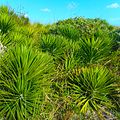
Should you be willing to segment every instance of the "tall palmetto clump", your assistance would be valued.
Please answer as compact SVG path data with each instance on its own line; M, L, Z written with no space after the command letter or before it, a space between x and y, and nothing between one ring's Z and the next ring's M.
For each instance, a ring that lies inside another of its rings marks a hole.
M6 14L2 12L2 10L6 10L7 12L7 10L0 7L0 42L2 42L2 44L6 46L7 44L11 42L11 41L8 36L9 36L11 32L12 31L13 31L15 26L14 21L12 17L6 13ZM8 37L8 40L7 38Z
M79 49L75 54L75 55L80 61L80 63L82 63L86 66L88 64L100 63L102 61L106 58L106 56L110 55L112 46L111 44L112 42L111 38L109 36L105 36L107 37L100 36L96 38L94 36L90 38L87 38L80 40L79 44L80 48Z
M55 60L62 60L65 54L68 49L68 42L66 38L65 40L65 38L61 36L49 35L42 35L40 38L40 39L37 46L38 46L39 50L43 51L41 52L46 52L52 56L53 56Z
M54 65L53 64L52 58L47 54L38 52L34 50L30 47L23 46L21 45L9 50L1 59L0 62L0 111L0 115L3 119L12 120L21 120L28 119L31 117L36 117L33 115L35 115L40 112L39 110L41 106L40 106L44 98L45 90L45 88L47 92L48 88L49 82L47 82L48 77L49 78L49 80L52 73Z
M12 19L12 17L11 17L6 14L1 14L0 17L0 30L2 34L4 34L8 33L12 30L14 29L14 21Z
M84 114L87 119L92 116L92 119L97 118L101 118L99 119L104 120L104 116L105 118L107 114L110 118L111 115L109 111L109 110L113 110L110 108L114 108L114 103L113 105L111 98L110 100L110 95L111 97L113 92L114 94L115 87L114 85L116 81L112 76L110 72L107 68L100 66L89 66L91 67L86 67L81 69L81 71L79 75L73 76L72 75L70 85L72 88L72 93L71 91L72 98L76 104L80 111L80 112Z

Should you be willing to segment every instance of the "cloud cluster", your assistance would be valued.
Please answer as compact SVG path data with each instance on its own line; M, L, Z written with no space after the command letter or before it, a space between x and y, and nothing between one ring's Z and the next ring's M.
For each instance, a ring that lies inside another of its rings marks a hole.
M120 4L116 3L111 3L113 4L107 5L107 8L120 8Z
M50 12L52 11L48 8L44 8L39 11L46 12Z

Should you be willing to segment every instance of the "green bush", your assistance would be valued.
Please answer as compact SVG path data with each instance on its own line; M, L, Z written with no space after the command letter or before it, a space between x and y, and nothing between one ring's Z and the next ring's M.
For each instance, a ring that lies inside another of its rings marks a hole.
M116 81L112 76L109 70L108 69L101 66L91 66L89 67L81 68L81 71L79 75L75 76L71 76L71 80L70 85L72 89L71 95L73 100L77 107L77 109L79 109L81 113L83 113L85 117L89 117L86 119L90 119L88 118L93 115L93 120L95 116L101 119L104 119L105 115L104 117L105 112L110 118L110 111L114 108L114 104L113 104L111 99L110 98L111 94L114 93L114 92L116 88L114 85L115 85Z
M43 53L44 52L47 52L55 58L53 59L59 59L59 60L63 59L64 55L67 51L68 42L65 38L61 36L49 35L43 35L39 37L41 38L40 39L38 43L37 44L39 45L37 45L40 51L41 49Z
M49 90L49 83L48 78L50 81L50 77L52 74L54 66L52 59L50 56L44 53L40 53L32 50L32 49L22 45L23 46L18 46L9 50L1 59L0 62L0 110L0 114L4 119L15 120L22 120L27 119L33 117L35 117L35 115L40 113L40 109L42 101L44 100L44 95L48 88Z
M79 43L77 44L79 44L79 48L75 53L76 58L79 59L80 63L83 62L81 63L85 65L90 64L99 63L103 60L104 60L106 56L110 55L111 51L111 39L109 37L103 38L101 38L100 36L96 38L94 37L93 37L86 39L81 39Z
M66 19L53 24L45 25L38 23L30 23L29 18L27 18L22 14L17 14L12 10L5 6L1 6L0 9L0 119L7 120L90 120L119 119L120 115L120 51L120 47L119 40L120 42L119 28L109 24L104 20L98 19L100 18L91 19L79 17Z
M0 17L0 31L2 34L6 34L10 32L10 31L14 29L14 20L13 22L12 18L5 14L1 14Z

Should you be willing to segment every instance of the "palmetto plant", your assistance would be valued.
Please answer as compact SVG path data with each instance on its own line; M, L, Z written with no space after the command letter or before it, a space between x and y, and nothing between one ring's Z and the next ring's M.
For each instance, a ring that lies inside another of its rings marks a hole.
M49 87L46 87L50 84L47 81L49 77L49 80L52 73L54 67L52 59L49 55L44 53L40 53L34 50L30 47L29 48L25 46L21 45L14 48L11 48L0 60L0 115L3 119L12 120L21 120L28 119L33 116L40 112L41 104L44 98L45 91L47 91Z
M1 14L0 17L0 30L2 34L4 34L10 32L12 29L13 31L14 26L14 22L11 17L6 14Z
M64 54L67 50L67 47L68 43L67 45L68 42L65 38L61 36L49 35L43 35L40 37L39 46L38 45L39 49L43 51L43 52L47 52L51 55L56 59L60 59L63 58Z
M110 115L108 110L115 106L113 105L111 100L109 96L111 95L111 94L115 89L115 87L113 86L115 82L115 79L112 78L111 75L110 71L108 69L101 66L92 66L90 67L81 68L81 70L80 74L76 76L72 76L71 79L70 85L72 88L72 93L71 91L72 97L73 99L80 111L82 113L87 117L91 115L93 115L103 120L104 118L104 114Z
M57 28L56 26L57 30L56 28L57 34L58 34L63 36L67 38L73 40L71 41L75 41L79 40L80 34L79 36L79 32L76 28L75 30L75 26L74 28L73 26L68 24L69 25L63 24L65 25L59 25Z
M86 65L88 64L97 63L104 59L106 56L110 54L111 50L111 39L109 37L103 38L104 37L99 37L95 38L93 35L93 37L85 39L80 40L79 44L80 46L79 50L75 53L78 58L80 61L81 62Z
M18 30L18 32L24 35L29 38L35 38L33 37L37 36L37 31L38 33L37 29L36 29L33 27L28 25L26 26L20 27Z
M13 15L14 13L14 11L6 6L2 5L1 7L0 5L0 14L6 14Z

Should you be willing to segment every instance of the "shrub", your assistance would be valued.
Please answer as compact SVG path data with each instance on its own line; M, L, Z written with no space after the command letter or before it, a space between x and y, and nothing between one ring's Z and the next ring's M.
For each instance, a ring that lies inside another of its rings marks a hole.
M50 56L44 53L40 53L35 51L30 47L29 48L25 46L21 45L11 49L1 58L0 71L0 114L3 118L11 120L22 120L30 118L40 112L41 104L44 98L45 90L46 88L46 92L49 88L49 81L46 80L50 79L50 77L52 73L54 65L52 60Z
M86 116L84 117L89 117L86 119L90 119L89 118L92 114L94 119L95 116L101 119L104 119L105 116L103 115L107 114L110 118L110 112L109 112L113 107L114 109L114 105L111 100L110 97L112 93L115 89L114 85L116 81L112 76L109 70L108 69L101 66L91 66L89 67L81 68L81 71L79 75L75 76L71 76L71 80L70 85L72 88L72 90L71 95L74 102L76 103L77 107L80 111L82 113Z
M53 59L60 59L58 60L63 59L64 55L65 54L67 50L68 42L64 37L52 35L42 35L40 38L38 45L40 51L41 49L43 52L47 52L55 58Z
M111 39L109 37L105 38L97 37L98 38L92 37L91 38L85 39L80 40L79 45L80 46L79 50L74 53L77 55L75 55L78 60L79 58L80 63L83 62L81 63L85 65L90 64L97 63L103 60L105 60L103 59L111 53Z
M0 17L0 30L2 34L5 34L11 31L11 29L12 31L14 27L14 23L11 17L5 14L1 14Z

